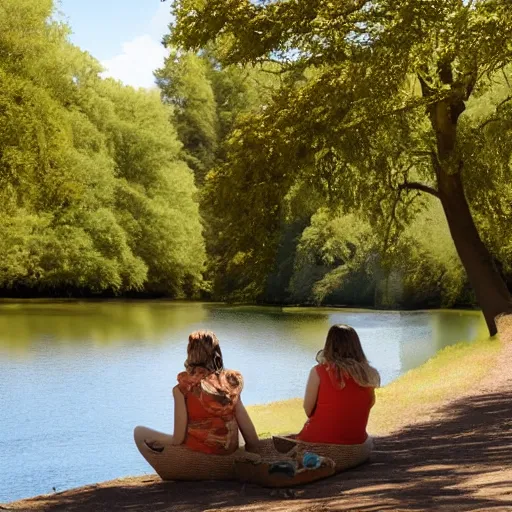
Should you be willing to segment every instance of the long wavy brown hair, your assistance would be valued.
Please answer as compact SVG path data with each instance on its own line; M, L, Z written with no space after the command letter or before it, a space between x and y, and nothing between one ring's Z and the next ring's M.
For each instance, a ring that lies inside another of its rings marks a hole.
M380 387L380 377L378 371L370 365L363 350L358 334L352 327L344 324L334 325L329 329L324 349L318 352L316 359L319 363L327 366L334 370L334 376L337 383L343 388L345 385L344 377L349 376L359 385L365 387Z
M187 358L185 362L186 371L191 373L196 368L203 368L213 373L220 373L224 370L223 358L218 339L213 332L204 330L198 330L189 335L187 351Z

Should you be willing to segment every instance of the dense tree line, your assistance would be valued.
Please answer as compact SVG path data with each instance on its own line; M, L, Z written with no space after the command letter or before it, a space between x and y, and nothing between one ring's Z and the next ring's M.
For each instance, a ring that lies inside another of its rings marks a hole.
M218 48L222 66L274 64L279 67L281 83L265 108L243 119L227 142L226 157L208 176L209 201L225 229L220 235L225 248L221 267L229 273L239 266L236 288L264 296L266 277L282 255L291 196L303 187L316 191L343 216L354 215L380 237L375 255L389 275L394 264L406 278L411 277L402 260L411 250L407 231L431 205L429 198L437 199L458 255L492 334L496 331L494 319L499 313L512 311L512 300L503 274L510 271L510 245L504 231L510 220L510 122L511 118L510 69L512 62L512 11L507 0L444 0L395 2L390 0L341 2L222 0L176 0L172 6L176 21L172 28L171 43L183 49L199 53L210 44ZM359 251L350 249L348 256L341 256L338 263L351 264ZM346 271L336 266L340 275Z
M4 293L154 293L172 296L206 296L223 300L411 308L482 305L492 332L493 316L511 306L506 282L512 282L512 244L508 235L512 211L511 141L512 115L512 17L503 1L463 3L457 0L353 2L254 2L247 0L174 1L175 24L166 39L170 55L155 76L159 91L136 90L100 77L100 63L68 41L68 27L52 20L53 1L3 0L0 9L0 286Z
M68 41L68 28L54 20L52 0L1 0L0 12L0 286L6 294L119 293L140 292L174 296L193 295L201 288L205 253L193 174L180 155L181 145L170 119L172 111L160 101L159 93L125 87L115 81L100 79L100 63Z
M183 144L183 156L194 170L201 192L201 206L207 234L208 255L207 276L212 286L211 297L224 300L303 304L336 304L401 308L469 306L476 302L468 287L467 278L455 250L446 222L438 205L431 199L412 224L400 233L392 247L384 248L382 238L363 212L347 213L323 191L313 187L305 180L292 187L285 198L284 213L275 233L279 238L271 263L256 265L239 249L233 236L237 225L226 225L222 207L216 210L216 204L223 201L229 209L231 189L217 187L216 178L222 166L231 164L229 152L231 141L250 119L268 105L281 85L275 65L251 66L222 66L215 55L220 51L209 49L198 53L171 53L163 68L156 73L163 100L174 107L174 121ZM263 196L256 203L247 189L239 198L253 209L254 234L259 231L258 221L263 217L267 202ZM244 172L250 174L254 170L248 165ZM249 152L244 158L261 156ZM380 227L388 228L384 216ZM246 177L240 176L242 187Z

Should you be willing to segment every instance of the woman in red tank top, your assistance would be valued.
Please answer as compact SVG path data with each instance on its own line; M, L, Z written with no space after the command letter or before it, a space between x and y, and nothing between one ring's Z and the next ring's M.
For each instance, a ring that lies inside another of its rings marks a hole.
M358 335L352 327L345 325L334 325L329 330L324 349L317 354L317 364L310 372L304 400L304 408L308 418L302 430L296 437L304 442L351 445L365 443L367 436L366 428L370 411L375 402L375 388L380 386L380 377L376 369L370 366L362 348Z

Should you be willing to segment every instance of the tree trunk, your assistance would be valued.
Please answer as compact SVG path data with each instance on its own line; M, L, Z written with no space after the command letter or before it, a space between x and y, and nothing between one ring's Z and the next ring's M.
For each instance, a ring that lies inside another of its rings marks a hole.
M462 96L455 86L453 78L452 63L448 61L438 61L438 78L444 84L452 88L453 96L430 104L427 109L437 142L437 154L431 155L437 181L437 191L443 207L454 244L467 274L485 318L491 337L497 333L496 318L499 314L512 312L512 297L505 282L499 273L487 248L482 241L476 227L466 198L461 176L463 161L458 158L456 149L458 120L465 109L465 102L470 96L473 85L469 85ZM419 77L424 97L432 97L433 92L429 84Z
M460 172L448 173L442 169L438 168L437 177L439 195L456 249L467 274L485 318L490 334L495 335L497 331L495 319L500 313L512 313L512 298L504 281L498 271L491 255L481 239L475 224L465 195Z

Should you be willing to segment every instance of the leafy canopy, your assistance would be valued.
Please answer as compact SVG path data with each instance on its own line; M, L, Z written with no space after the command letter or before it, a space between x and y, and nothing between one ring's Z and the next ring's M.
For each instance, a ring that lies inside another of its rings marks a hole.
M181 145L169 120L171 113L155 92L139 91L99 77L101 65L68 41L69 28L52 20L53 4L52 0L2 0L0 7L0 258L0 288L23 292L30 290L36 293L122 293L130 291L156 292L176 296L195 293L201 286L205 253L192 173L180 158Z
M322 192L330 202L341 204L346 212L361 211L378 230L387 248L392 250L405 226L426 206L420 192L438 196L439 175L459 173L479 227L485 226L477 217L510 177L508 142L491 137L491 130L509 122L510 86L504 83L501 93L493 86L512 59L512 11L507 0L392 0L336 2L306 0L261 2L245 0L178 0L172 5L176 20L170 41L176 46L195 51L215 42L222 64L271 62L278 67L283 83L268 105L239 125L229 142L227 163L218 166L208 177L209 199L226 227L220 235L224 241L226 266L242 261L261 276L271 267L279 242L279 230L285 215L287 193L301 182ZM471 108L476 101L488 102L482 116L474 115Z

